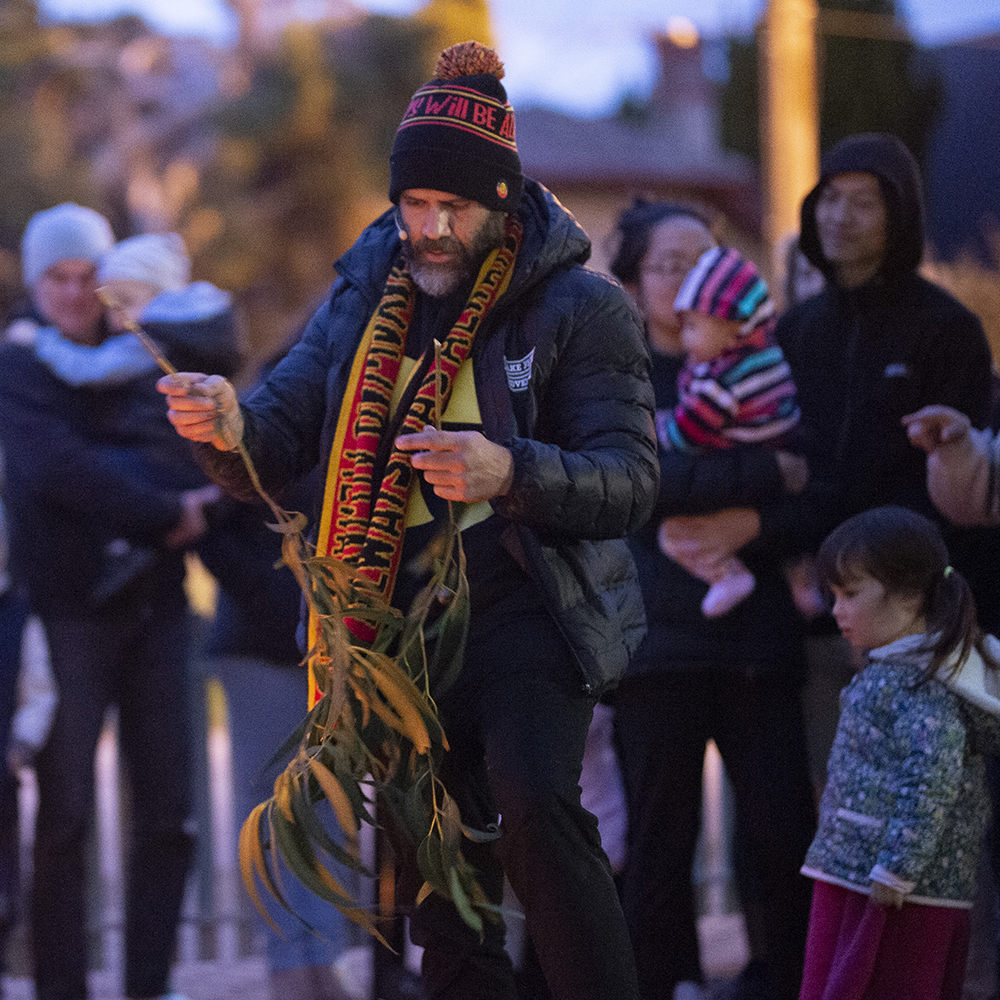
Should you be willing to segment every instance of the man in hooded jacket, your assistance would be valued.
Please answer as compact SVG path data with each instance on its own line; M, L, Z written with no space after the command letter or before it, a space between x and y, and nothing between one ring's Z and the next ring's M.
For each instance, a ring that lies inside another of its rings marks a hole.
M924 250L924 217L920 175L914 159L902 141L889 134L860 134L839 141L823 158L819 183L804 199L801 211L801 250L826 279L825 290L790 309L778 323L776 333L798 386L811 483L797 501L809 512L793 526L820 539L836 524L865 509L886 504L904 505L939 520L926 490L924 455L910 444L902 417L932 403L949 405L968 415L977 428L986 425L990 400L991 355L980 321L952 296L916 273Z
M510 106L499 80L503 69L492 50L467 42L443 53L433 80L415 93L397 133L391 160L390 199L398 205L373 222L337 263L338 279L296 346L241 409L224 380L195 376L197 396L173 379L160 380L177 430L201 443L213 475L225 486L247 487L240 456L226 449L241 438L269 490L298 477L319 461L327 479L318 531L318 549L380 575L386 550L398 545L392 605L405 611L419 581L409 571L445 515L443 499L466 500L464 536L472 621L460 677L437 703L449 742L445 780L468 825L485 830L503 814L497 844L467 844L490 900L499 903L504 872L516 892L548 983L557 1000L636 998L639 993L627 933L595 820L580 804L580 762L596 696L616 681L644 631L642 600L624 537L649 517L658 475L647 357L638 316L621 287L582 266L591 246L577 223L542 186L522 178ZM483 938L464 925L452 904L433 893L411 915L411 938L423 947L423 979L432 998L514 998L514 982L500 924L487 920ZM393 504L385 483L411 482L405 506L373 544L365 523L353 528L363 541L353 555L341 526L357 516L340 472L368 449L379 503ZM431 416L410 421L422 396L389 405L410 364L433 386L436 340L451 393L438 431ZM368 445L351 435L369 424L359 408L381 394L390 417ZM386 372L385 357L400 369L369 383L358 372ZM453 378L444 362L467 351ZM405 536L386 540L405 522Z

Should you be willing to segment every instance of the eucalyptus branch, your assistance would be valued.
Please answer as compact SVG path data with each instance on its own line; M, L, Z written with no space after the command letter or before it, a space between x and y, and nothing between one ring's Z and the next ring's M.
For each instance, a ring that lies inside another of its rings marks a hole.
M284 511L265 490L242 440L235 444L255 490L273 513L276 523L268 526L282 535L282 558L293 572L320 629L307 661L323 668L314 672L322 695L300 727L301 738L293 758L275 783L275 795L252 811L240 832L240 870L255 905L271 921L257 890L257 878L286 909L278 859L309 889L381 940L375 916L357 907L327 868L324 858L353 865L349 847L360 823L373 821L368 811L370 789L393 814L399 827L411 836L425 882L417 901L433 890L453 900L464 920L481 935L484 916L495 920L498 908L489 903L458 846L465 831L456 806L437 774L436 762L448 746L432 693L436 682L447 685L460 669L469 614L465 559L453 503L448 502L448 516L431 579L403 617L352 567L314 552L303 536L305 516ZM347 853L325 831L315 812L318 801L328 801L349 842ZM136 322L126 323L163 371L176 378L182 376ZM345 616L361 618L376 626L372 643L357 641L344 623ZM441 344L435 341L435 428L441 429L442 404ZM444 606L433 625L436 642L433 660L427 658L425 626L432 608ZM117 305L107 288L98 290L107 306ZM218 434L225 437L220 414L216 416ZM188 391L198 395L198 385L188 385Z

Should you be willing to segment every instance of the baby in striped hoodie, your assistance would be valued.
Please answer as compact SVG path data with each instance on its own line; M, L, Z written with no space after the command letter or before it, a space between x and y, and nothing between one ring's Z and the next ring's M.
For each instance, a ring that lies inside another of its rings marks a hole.
M765 282L755 265L732 248L716 247L704 253L681 286L674 306L682 320L681 337L688 358L678 377L679 402L672 414L667 414L656 429L663 448L700 453L741 444L762 444L784 453L780 466L787 491L795 493L803 489L808 475L804 460L788 452L800 417L795 385L788 365L773 335L775 310ZM749 595L755 587L755 577L742 560L733 553L722 561L685 563L685 567L710 585L701 608L706 617L723 616ZM824 610L824 602L808 560L799 560L785 567L793 598L801 613L810 618ZM661 545L668 556L673 555L661 531Z

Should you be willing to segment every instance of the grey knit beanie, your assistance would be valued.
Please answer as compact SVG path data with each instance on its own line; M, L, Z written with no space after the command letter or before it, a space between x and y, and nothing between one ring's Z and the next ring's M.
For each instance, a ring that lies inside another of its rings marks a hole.
M64 203L37 213L28 222L22 240L22 270L26 286L32 287L48 268L62 260L73 259L87 260L97 264L114 243L114 237L109 223L105 217L92 209L73 203Z

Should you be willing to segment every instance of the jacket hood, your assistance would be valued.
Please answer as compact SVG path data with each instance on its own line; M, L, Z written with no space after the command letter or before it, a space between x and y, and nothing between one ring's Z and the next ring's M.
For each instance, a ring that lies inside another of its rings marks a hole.
M924 209L919 169L913 156L902 141L890 134L874 133L849 136L833 146L822 159L820 181L804 199L801 209L800 243L804 255L831 281L835 276L833 267L823 254L816 227L815 210L820 193L833 176L850 172L870 173L878 177L887 208L887 245L885 259L879 273L887 281L914 272L922 260L924 241Z
M961 698L966 709L967 724L974 737L974 745L978 752L1000 753L1000 671L989 668L977 650L973 649L959 670L950 676L954 658L939 669L937 677ZM988 652L1000 664L1000 640L993 636L985 636L985 642Z
M198 321L219 315L232 309L232 296L209 282L205 281L198 281L187 285L182 289L165 291L153 298L144 308L140 316L140 322L172 322L176 323Z
M558 267L574 263L584 263L589 259L591 248L590 239L569 211L543 185L526 178L517 214L524 225L524 236L508 292L505 296L508 300L538 282ZM399 250L399 227L396 209L390 209L370 224L348 251L335 262L336 271L346 280L362 288L375 284L380 290Z

